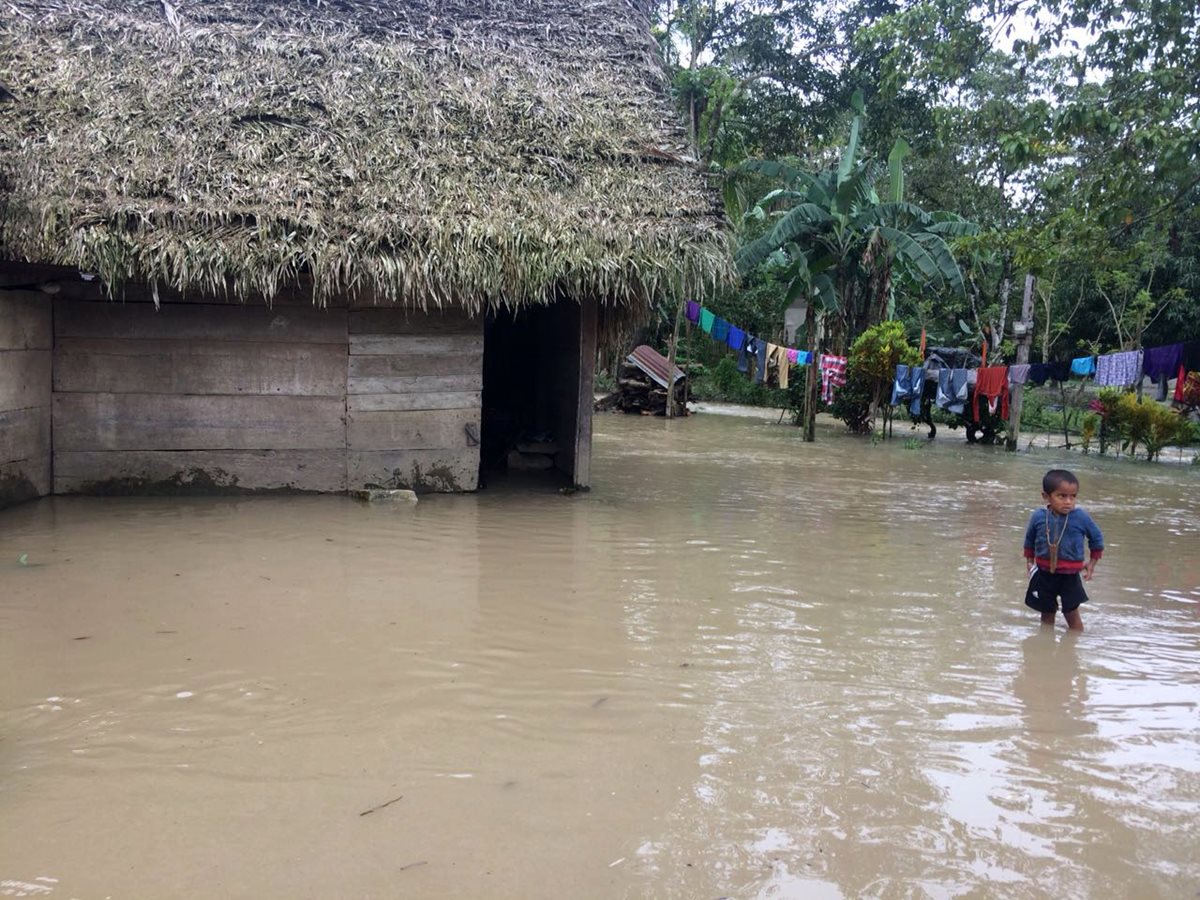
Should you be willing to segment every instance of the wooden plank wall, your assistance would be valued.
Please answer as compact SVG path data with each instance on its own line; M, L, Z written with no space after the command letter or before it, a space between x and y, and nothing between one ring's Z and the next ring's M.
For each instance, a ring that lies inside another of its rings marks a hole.
M345 397L347 362L347 310L294 307L270 309L260 305L165 304L158 310L148 303L95 302L60 299L54 304L53 415L54 493L142 493L272 491L345 491Z
M0 290L0 508L51 493L51 363L52 329L51 298L39 292Z
M350 310L346 440L348 480L351 486L372 485L434 491L474 491L478 483L483 341L482 318L471 319L460 311L417 313L399 309L368 308Z

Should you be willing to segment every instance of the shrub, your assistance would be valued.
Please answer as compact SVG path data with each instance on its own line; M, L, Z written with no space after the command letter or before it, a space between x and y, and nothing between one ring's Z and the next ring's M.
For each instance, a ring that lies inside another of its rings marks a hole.
M1168 446L1186 447L1196 440L1195 428L1186 417L1154 401L1138 399L1135 394L1112 389L1101 390L1094 408L1103 422L1101 445L1102 453L1113 434L1120 440L1122 450L1136 456L1139 447L1144 447L1149 460L1153 460Z
M921 362L918 352L907 343L903 322L885 321L867 329L851 345L847 363L847 384L839 390L831 407L832 414L845 423L852 432L862 434L872 432L874 412L890 393L897 364L917 365Z

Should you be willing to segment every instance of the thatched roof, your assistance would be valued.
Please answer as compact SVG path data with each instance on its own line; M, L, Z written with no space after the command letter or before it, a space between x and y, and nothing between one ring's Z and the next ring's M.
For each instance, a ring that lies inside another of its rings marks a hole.
M316 301L363 293L403 304L522 304L568 295L639 307L656 297L703 291L732 271L717 197L690 163L641 0L62 0L5 0L0 31L0 257L77 266L112 283L146 280L181 290L273 297L282 287L310 281Z

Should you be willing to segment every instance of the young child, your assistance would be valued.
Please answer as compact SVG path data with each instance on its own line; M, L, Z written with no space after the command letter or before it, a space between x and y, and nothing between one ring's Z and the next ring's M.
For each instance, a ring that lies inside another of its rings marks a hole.
M1045 474L1042 484L1042 496L1047 508L1033 512L1025 534L1024 555L1030 567L1030 579L1025 598L1026 605L1040 612L1042 623L1053 625L1060 597L1065 618L1070 630L1083 631L1083 625L1078 606L1089 600L1081 581L1091 580L1096 563L1101 558L1104 545L1103 534L1085 509L1075 507L1080 483L1070 471L1054 468ZM1085 536L1089 557L1085 563L1084 548Z

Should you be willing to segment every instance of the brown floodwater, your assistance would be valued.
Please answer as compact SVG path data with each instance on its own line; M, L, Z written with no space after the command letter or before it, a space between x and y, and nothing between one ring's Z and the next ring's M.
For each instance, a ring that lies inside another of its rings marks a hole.
M417 506L367 506L339 497L52 499L0 512L0 896L67 898L471 898L1194 897L1200 889L1200 478L1197 468L1068 457L1108 542L1079 635L1044 629L1023 605L1022 531L1053 453L1013 454L947 441L914 449L823 432L814 446L773 422L708 415L681 420L598 418L593 493L570 496L508 484L470 496L425 497Z

